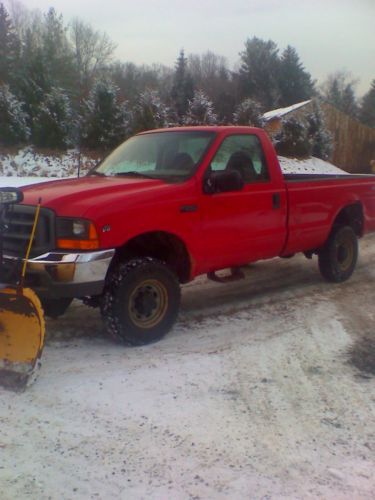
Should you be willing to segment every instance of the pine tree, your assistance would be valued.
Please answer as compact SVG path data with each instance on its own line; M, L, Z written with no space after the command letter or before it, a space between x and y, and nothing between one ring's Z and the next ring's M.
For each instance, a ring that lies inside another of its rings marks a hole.
M186 114L188 107L189 100L193 99L194 93L194 84L191 76L187 68L187 60L182 49L181 49L176 65L171 92L172 104L179 120L181 121L183 116Z
M135 108L134 117L134 123L133 128L135 133L140 131L161 128L168 126L168 109L161 100L157 91L151 90L148 89L141 93L137 104Z
M25 108L28 118L28 126L32 129L34 117L45 96L51 90L51 83L48 78L42 50L40 43L37 27L31 28L26 29L25 42L22 45L21 60L21 68L20 75L15 87L16 92L25 104Z
M366 93L362 100L359 117L362 122L367 125L371 127L375 128L375 78L371 84L370 90Z
M126 102L120 102L118 89L110 80L98 80L94 84L88 98L83 104L84 114L81 120L80 129L80 143L89 148L104 150L109 150L116 146L129 136L130 116Z
M351 84L347 84L343 90L342 94L341 105L341 109L347 114L354 118L358 118L358 106L357 104L355 95L354 90Z
M263 127L263 122L262 117L263 113L261 105L256 101L252 99L248 98L243 101L235 108L235 112L233 114L233 122L237 125L253 126L258 127Z
M36 146L60 149L64 149L72 145L73 131L73 125L71 105L68 96L59 88L53 87L49 93L45 97L38 109L33 124L33 142Z
M355 96L354 88L356 81L350 78L350 74L344 71L340 71L330 75L321 87L323 99L344 113L356 119L358 115L358 107Z
M202 90L197 90L194 94L193 99L189 101L187 110L186 114L183 118L183 123L186 125L213 125L217 123L217 116L214 111L212 102L208 98Z
M20 42L15 32L7 11L2 3L0 3L0 84L6 83L10 83L16 79L15 71L16 65L17 65L20 53Z
M342 93L339 87L339 83L337 78L334 78L328 85L325 95L326 100L335 107L339 109L340 107L341 109L341 97Z
M2 84L4 85L0 85L0 144L5 146L14 145L26 142L30 134L30 130L27 125L27 117L23 109L23 103L16 98L9 89L8 85Z
M293 157L301 157L299 158L307 157L311 155L313 145L309 133L309 129L303 121L294 117L284 118L281 131L274 137L275 147L278 154Z
M47 78L51 86L62 87L67 90L73 83L74 67L72 50L67 37L67 29L64 25L62 15L57 14L54 8L50 8L45 16L42 31L42 55Z
M318 103L314 101L313 103L312 110L307 116L308 131L307 133L312 146L311 155L324 160L328 160L332 154L333 148L333 139L331 134L326 127L324 116Z
M295 49L292 46L288 45L281 56L279 70L280 106L289 106L294 104L311 98L314 93L314 85L312 81L311 76L304 68Z
M258 101L263 105L265 109L271 109L277 106L279 101L279 86L278 79L280 62L277 45L271 40L265 41L253 36L253 39L248 39L245 44L245 50L240 53L242 63L241 65L239 77L243 97L249 97Z

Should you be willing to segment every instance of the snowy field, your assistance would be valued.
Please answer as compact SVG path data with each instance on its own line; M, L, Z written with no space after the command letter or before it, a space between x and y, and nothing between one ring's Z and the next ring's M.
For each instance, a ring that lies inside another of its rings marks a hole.
M94 166L97 160L80 154L78 150L69 150L65 153L50 155L51 154L37 152L33 147L29 146L11 153L0 152L0 176L9 177L9 182L14 177L55 177L66 177L77 176L78 166L83 173L87 171Z
M47 340L39 380L22 395L0 390L0 479L2 500L87 499L265 499L311 499L354 500L375 498L375 378L351 364L365 337L374 333L375 237L371 236L361 242L361 260L351 281L335 286L323 282L318 274L316 261L311 262L302 257L286 260L277 259L248 266L245 280L224 285L200 279L183 287L182 309L176 326L160 343L140 348L128 348L115 344L106 337L98 312L75 302L62 319L47 322Z

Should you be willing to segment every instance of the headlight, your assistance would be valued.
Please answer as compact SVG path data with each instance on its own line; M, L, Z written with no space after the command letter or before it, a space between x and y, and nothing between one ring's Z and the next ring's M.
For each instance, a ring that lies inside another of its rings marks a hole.
M10 204L15 203L20 203L23 199L23 194L19 189L10 187L4 187L0 188L0 205Z
M99 248L99 238L95 226L91 221L84 219L69 218L57 217L56 222L57 247L61 249L73 249L90 250Z

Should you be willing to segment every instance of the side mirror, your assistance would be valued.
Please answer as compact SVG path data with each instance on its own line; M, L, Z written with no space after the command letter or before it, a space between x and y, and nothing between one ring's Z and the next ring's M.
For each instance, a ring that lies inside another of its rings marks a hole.
M244 181L240 173L236 170L224 170L226 171L215 172L211 172L205 180L204 185L204 191L206 194L210 194L223 192L238 191L242 190L244 186Z
M0 206L3 205L7 205L21 202L23 199L23 193L19 189L12 187L0 187Z

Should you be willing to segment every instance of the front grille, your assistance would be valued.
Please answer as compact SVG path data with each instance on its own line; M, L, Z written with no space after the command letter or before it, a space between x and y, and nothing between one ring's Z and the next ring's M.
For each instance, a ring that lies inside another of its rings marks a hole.
M5 231L3 235L3 252L7 255L21 257L25 255L31 234L35 216L36 206L29 206L28 205L11 205L3 214L3 222L5 226ZM53 249L55 245L55 229L54 212L48 209L40 208L38 223L31 251L30 257L34 257L47 252Z

